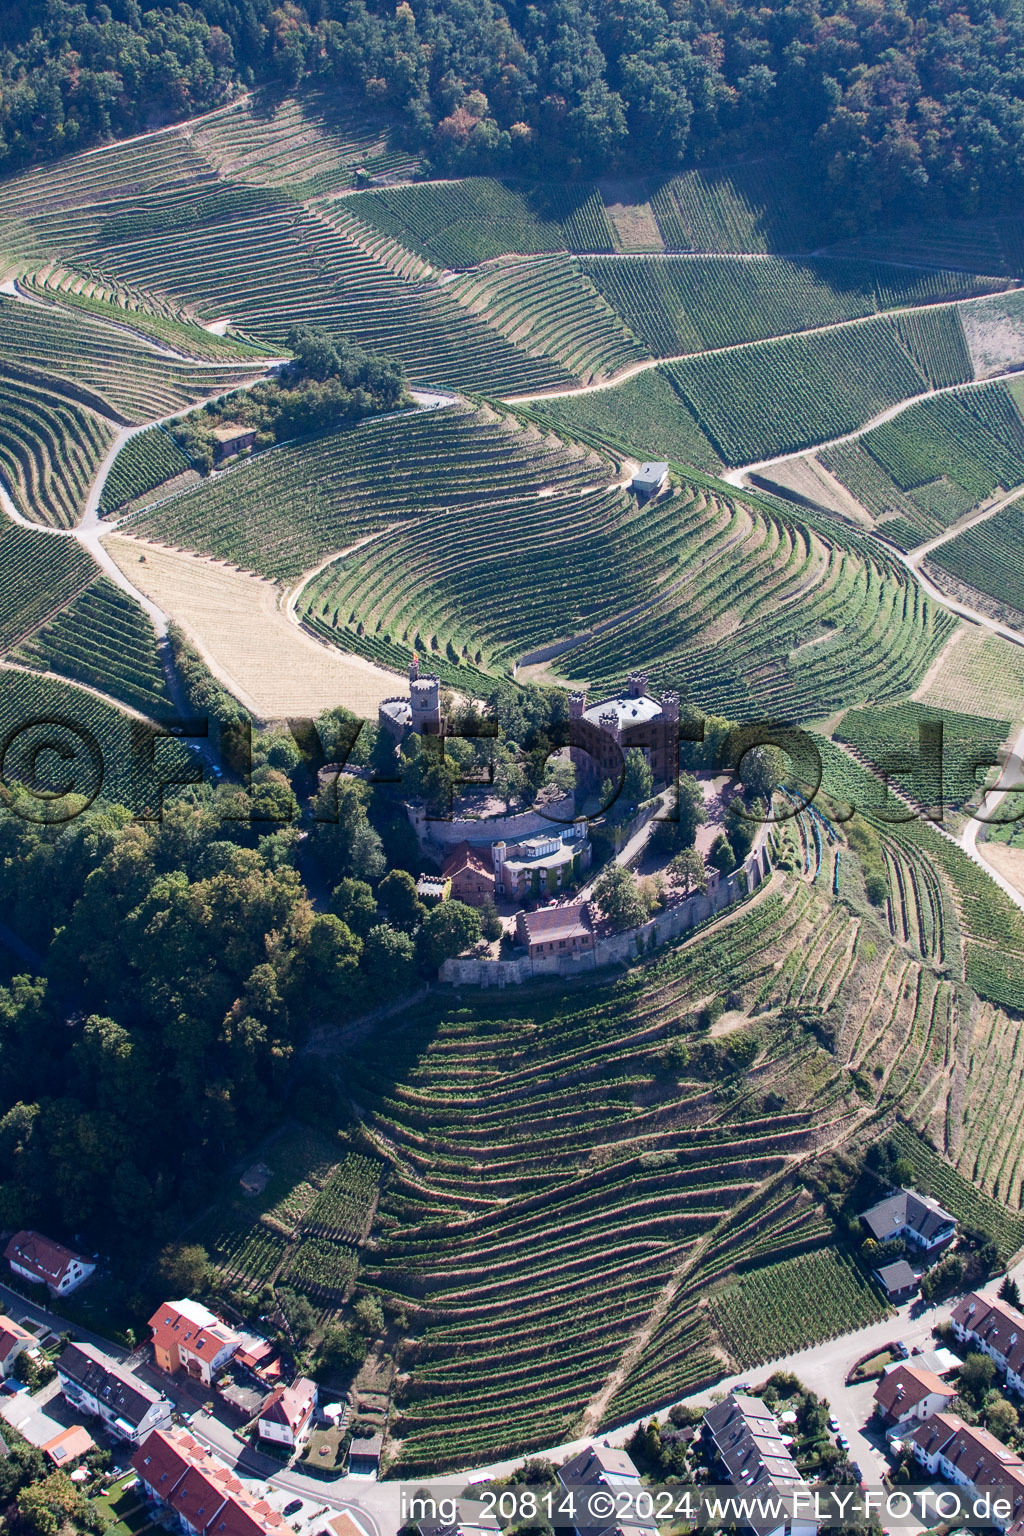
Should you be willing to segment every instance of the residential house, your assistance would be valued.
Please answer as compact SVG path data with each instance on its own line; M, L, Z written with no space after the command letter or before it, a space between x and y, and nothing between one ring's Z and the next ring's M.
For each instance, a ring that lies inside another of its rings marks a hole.
M703 1421L704 1438L727 1481L777 1505L777 1513L749 1522L746 1528L758 1536L816 1536L819 1524L797 1500L809 1491L775 1417L761 1400L749 1395L734 1392L706 1412Z
M5 1378L12 1374L16 1360L20 1354L35 1347L37 1341L34 1335L7 1316L0 1314L0 1379Z
M558 1476L563 1488L575 1497L578 1524L573 1526L578 1536L628 1536L653 1536L657 1528L653 1517L641 1517L631 1510L622 1495L641 1491L640 1473L628 1453L605 1442L588 1445L559 1470ZM598 1492L616 1495L616 1507L613 1512L599 1516L588 1512L588 1496Z
M84 1427L80 1425L74 1425L63 1430L40 1447L56 1467L62 1468L68 1467L95 1448L95 1442Z
M165 1303L149 1320L156 1365L170 1375L182 1370L209 1386L218 1373L239 1348L242 1342L238 1334L202 1304L187 1298L178 1301Z
M282 1516L244 1487L232 1471L181 1430L155 1432L136 1450L131 1463L140 1480L146 1497L172 1511L184 1536L285 1536L289 1529Z
M986 1298L975 1292L963 1297L951 1314L952 1329L958 1338L990 1356L1005 1374L1007 1384L1018 1393L1024 1393L1024 1315L1008 1303L996 1297Z
M908 1262L904 1258L876 1269L874 1272L886 1294L889 1301L897 1305L906 1301L918 1293L920 1286L918 1277Z
M516 917L516 931L518 942L526 947L531 958L538 955L557 954L569 957L593 950L595 939L591 909L588 902L579 902L567 905L540 909L531 913L520 911Z
M280 1385L269 1395L260 1413L258 1423L258 1435L263 1440L287 1447L290 1451L301 1451L308 1441L313 1427L318 1394L316 1383L301 1376L290 1386Z
M968 1426L958 1416L948 1413L939 1413L919 1425L908 1440L916 1459L932 1477L938 1476L967 1489L976 1497L987 1494L1008 1500L1011 1512L1007 1519L996 1522L1004 1529L1010 1528L1024 1519L1024 1462L985 1429L975 1426Z
M902 1429L911 1422L921 1422L946 1410L956 1395L956 1390L929 1371L905 1361L895 1369L883 1375L876 1387L874 1394L876 1412L890 1433Z
M900 1237L930 1256L937 1254L952 1243L956 1236L956 1219L934 1199L902 1187L862 1214L861 1219L871 1236L881 1244Z
M45 1284L54 1296L63 1296L71 1293L94 1273L96 1267L94 1263L42 1234L29 1230L21 1230L11 1238L4 1252L13 1272L32 1283Z
M143 1382L122 1365L95 1347L85 1343L70 1343L57 1360L57 1370L63 1394L67 1401L82 1412L101 1420L116 1438L138 1444L155 1430L165 1427L171 1422L172 1405L169 1399Z

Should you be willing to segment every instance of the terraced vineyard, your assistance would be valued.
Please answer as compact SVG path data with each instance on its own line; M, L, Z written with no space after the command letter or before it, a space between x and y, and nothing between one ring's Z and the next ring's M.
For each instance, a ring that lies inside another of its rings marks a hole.
M900 546L911 549L991 499L1000 489L1007 490L1024 483L1024 425L1005 384L995 383L984 388L955 392L919 402L855 441L820 452L820 460L878 520L881 531Z
M314 325L403 360L414 382L510 391L571 382L571 376L554 360L534 358L459 305L442 288L406 278L355 240L346 219L272 197L256 211L235 210L216 219L215 205L182 229L161 229L159 205L140 203L137 218L147 217L152 227L134 232L127 213L85 221L65 236L67 254L119 284L171 295L207 320L227 315L239 329L280 345L293 324Z
M123 421L141 421L168 414L203 397L222 393L259 375L264 369L259 360L243 365L236 362L194 364L156 351L152 345L89 316L0 295L0 366L12 363L48 376L78 381L96 393L98 408Z
M788 338L713 357L694 357L667 365L667 371L725 463L736 466L792 452L851 432L892 404L925 391L927 383L890 322L880 319L847 328Z
M980 778L975 765L993 760L1010 733L1010 723L912 704L897 704L847 712L834 734L836 740L850 745L874 771L890 773L894 785L920 805L932 811L943 805L957 810L977 795ZM941 739L933 738L921 751L919 731L922 726L933 730L941 725Z
M451 509L484 505L505 519L527 513L541 492L567 494L587 484L609 482L612 470L595 455L504 419L488 408L460 408L420 413L405 420L371 421L307 444L279 449L131 521L132 533L214 554L275 578L294 579L330 553L417 514L443 516Z
M161 778L177 771L187 783L193 760L184 743L169 741L162 745L159 776L145 761L133 736L134 723L124 712L87 689L51 676L15 669L0 663L0 739L17 735L16 747L4 760L5 781L10 785L23 777L51 790L45 799L32 796L33 819L64 821L75 811L62 787L72 782L88 802L102 790L104 800L125 806L137 813L156 814L160 803ZM47 725L25 729L32 720L46 720ZM34 759L34 748L43 749Z
M840 260L795 261L772 258L738 261L724 257L652 257L583 260L582 268L654 356L669 356L766 339L875 314L878 310L905 305L933 304L987 289L966 275L945 273L923 275L907 269ZM917 321L936 337L931 346L950 353L944 364L947 373L956 354L953 338L958 335L963 367L952 383L974 375L955 311L943 310Z
M191 463L169 432L159 427L154 427L127 440L114 461L103 487L100 508L102 514L110 513L170 480L191 470Z
M1024 582L1021 575L1020 553L1022 533L1024 529L1024 500L1017 500L1004 507L992 517L967 530L929 555L929 568L935 567L993 600L1001 617L1017 627L1024 621Z
M232 108L205 121L189 136L193 148L223 176L267 186L283 187L293 194L309 196L355 185L357 167L371 175L407 175L417 170L417 158L393 146L388 124L368 122L364 107L356 108L312 93L302 98L262 101L251 97Z
M616 687L625 654L650 671L653 683L683 688L712 712L772 708L804 718L835 708L847 688L850 696L896 696L915 680L955 625L949 616L927 603L900 567L879 562L856 538L843 539L753 505L693 486L645 508L616 490L525 501L516 508L514 545L509 542L506 505L450 507L396 525L324 569L301 595L306 622L325 638L397 668L406 665L413 649L489 671L510 671L517 658L553 650L561 674L602 687ZM509 595L508 572L514 558L518 573L514 599Z
M169 301L149 292L136 291L122 285L110 284L58 264L48 264L35 273L26 274L18 282L19 292L73 311L80 311L154 341L164 348L188 357L223 362L234 360L252 363L275 350L268 345L235 336L221 336L206 330Z
M9 363L0 365L0 479L19 512L26 518L57 527L68 527L78 520L89 486L115 433L111 422L53 381L46 381L34 372Z
M4 573L0 588L0 651L6 652L22 638L31 634L93 582L100 573L92 560L73 540L56 537L42 537L18 526L5 516L0 516L0 569Z
M557 398L516 408L519 414L581 442L646 459L664 459L713 473L721 467L717 455L697 426L692 413L669 378L659 368L642 371L618 386L590 394Z
M752 1366L882 1319L891 1311L852 1260L830 1251L787 1259L741 1276L736 1283L719 1294L711 1304L715 1324L727 1342L731 1355L742 1368Z
M713 935L629 980L582 994L535 998L524 1021L521 1000L456 1007L433 1000L395 1037L392 1061L363 1060L350 1090L363 1106L366 1143L385 1150L393 1168L382 1197L378 1252L366 1254L363 1280L400 1297L421 1340L398 1431L402 1468L451 1465L563 1439L608 1378L617 1356L667 1283L689 1296L685 1349L664 1369L666 1396L714 1376L713 1336L693 1311L701 1283L732 1255L757 1253L761 1242L820 1240L827 1229L796 1190L784 1188L788 1158L825 1140L844 1122L848 1091L832 1060L803 1031L768 1020L755 1025L760 1065L755 1092L743 1091L724 1111L709 1104L699 1069L666 1070L662 1058L669 1039L694 1041L691 1011L712 986L742 989L750 1003L806 929L809 887L774 891ZM780 1094L786 1108L764 1119L762 1095ZM648 1383L649 1401L662 1394L660 1386Z
M446 289L458 302L473 312L483 314L492 326L525 350L554 357L571 373L588 381L619 371L647 355L631 331L576 263L557 257L550 260L495 265L463 277Z
M11 659L21 664L59 673L121 700L143 714L168 714L171 704L151 622L133 600L103 576L10 654Z

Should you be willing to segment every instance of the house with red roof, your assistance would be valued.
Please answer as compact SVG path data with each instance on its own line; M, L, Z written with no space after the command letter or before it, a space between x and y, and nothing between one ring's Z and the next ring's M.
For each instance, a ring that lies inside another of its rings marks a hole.
M217 1374L242 1345L242 1339L221 1319L200 1303L186 1298L165 1304L149 1319L156 1365L170 1375L181 1371L210 1385Z
M973 1291L957 1303L951 1315L952 1330L960 1341L972 1345L989 1356L1005 1374L1008 1385L1019 1393L1024 1392L1024 1315L1008 1303L997 1297L986 1298Z
M133 1456L131 1464L139 1478L147 1498L173 1511L185 1536L284 1536L288 1529L283 1517L245 1488L232 1471L216 1459L183 1430L166 1430L153 1432Z
M312 1431L318 1395L316 1383L300 1376L291 1386L278 1386L268 1397L262 1408L258 1422L258 1434L261 1439L298 1451L305 1446Z
M883 1422L889 1429L923 1421L946 1410L956 1395L956 1389L943 1381L934 1373L908 1363L903 1363L884 1375L879 1381L874 1393L876 1411Z
M1024 1522L1024 1461L984 1428L968 1425L955 1414L939 1413L920 1424L908 1439L916 1460L933 1476L939 1476L968 1490L976 1497L989 1496L992 1500L992 1523L1011 1533ZM997 1508L996 1500L1005 1500L1008 1511L1004 1519Z
M585 901L568 905L540 909L532 913L520 911L516 919L517 940L526 947L531 958L552 954L570 956L593 950L595 939L594 926L590 904Z
M35 1346L37 1341L33 1335L6 1315L0 1314L0 1379L5 1378L12 1374L16 1360L21 1353Z
M94 1263L42 1234L29 1230L23 1230L16 1233L7 1244L4 1253L13 1273L35 1284L45 1284L53 1295L68 1295L92 1275L96 1267Z
M72 1465L95 1447L95 1443L83 1425L74 1425L63 1429L55 1436L40 1447L55 1466L62 1469Z

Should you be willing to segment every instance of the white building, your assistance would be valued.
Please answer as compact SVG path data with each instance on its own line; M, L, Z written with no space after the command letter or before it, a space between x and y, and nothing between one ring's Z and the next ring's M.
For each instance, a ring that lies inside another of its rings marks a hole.
M300 1376L290 1387L279 1386L270 1394L261 1411L258 1422L258 1434L261 1439L284 1446L294 1451L302 1451L312 1431L317 1400L317 1386L313 1381Z
M45 1284L53 1295L68 1295L92 1275L96 1267L94 1263L39 1233L23 1229L12 1237L4 1252L13 1272L34 1284Z
M142 1382L123 1366L93 1346L83 1343L72 1343L65 1348L57 1362L57 1369L64 1397L77 1409L101 1420L117 1438L138 1444L155 1430L165 1429L170 1425L173 1406L169 1399Z

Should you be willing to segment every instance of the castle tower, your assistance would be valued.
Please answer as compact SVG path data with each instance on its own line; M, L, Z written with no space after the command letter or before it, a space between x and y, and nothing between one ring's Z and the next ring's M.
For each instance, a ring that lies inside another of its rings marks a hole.
M409 681L411 685L419 679L419 662L417 653L413 651L409 669Z
M569 693L568 699L569 717L570 721L581 720L584 714L586 703L586 693L577 690Z
M634 672L629 675L628 682L628 695L633 698L639 698L646 695L648 686L648 675L644 672Z
M435 676L425 676L410 680L411 730L421 735L441 735L440 679Z
M613 709L602 712L599 718L599 724L601 729L618 740L619 736L619 718L616 710Z
M664 720L670 722L678 722L680 717L680 702L678 693L674 691L664 691L661 696L661 713Z

